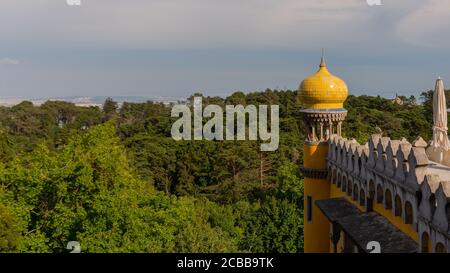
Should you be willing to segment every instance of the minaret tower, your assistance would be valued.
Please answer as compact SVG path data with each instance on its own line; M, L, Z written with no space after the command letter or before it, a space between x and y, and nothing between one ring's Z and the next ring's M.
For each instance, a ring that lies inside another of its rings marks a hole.
M348 95L348 89L346 83L341 79L332 75L328 70L322 53L319 70L314 74L305 79L300 85L298 94L301 107L301 115L306 128L306 135L303 152L303 165L301 169L304 175L304 252L329 252L330 248L330 224L315 204L317 200L330 198L330 184L327 180L327 166L326 159L328 151L328 140L332 134L341 135L341 125L348 112L343 108L343 104Z

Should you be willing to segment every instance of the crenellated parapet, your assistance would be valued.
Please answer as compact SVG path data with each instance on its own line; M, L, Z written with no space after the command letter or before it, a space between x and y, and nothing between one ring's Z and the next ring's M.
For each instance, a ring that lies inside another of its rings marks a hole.
M410 226L417 236L422 251L438 252L444 250L448 252L450 244L450 168L436 163L429 160L426 153L427 144L421 137L410 143L406 139L394 140L377 134L371 136L365 144L360 144L354 139L349 139L336 135L330 136L327 163L329 180L344 192L362 207L369 211L374 206L378 206L391 213L393 217L400 217L403 223Z

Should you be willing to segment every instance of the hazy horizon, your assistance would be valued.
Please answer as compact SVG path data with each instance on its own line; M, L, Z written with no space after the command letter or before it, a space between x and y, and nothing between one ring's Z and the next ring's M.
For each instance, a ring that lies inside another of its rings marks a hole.
M450 53L447 49L450 44L450 38L444 35L450 28L450 4L434 0L382 0L382 6L369 6L365 0L322 1L290 0L150 0L81 0L81 6L68 6L65 0L7 0L0 2L0 33L2 40L0 47L0 98L44 98L80 96L131 96L184 98L198 91L207 96L226 96L236 91L251 92L272 89L287 89L296 90L303 79L316 71L323 47L330 71L347 82L351 95L381 95L391 99L395 94L419 97L420 93L434 88L435 79L439 76L450 86Z

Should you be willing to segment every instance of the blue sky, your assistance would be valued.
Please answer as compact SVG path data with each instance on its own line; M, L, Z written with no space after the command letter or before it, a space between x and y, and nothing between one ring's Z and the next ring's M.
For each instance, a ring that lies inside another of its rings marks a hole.
M104 0L81 0L81 6L68 6L65 0L1 0L0 5L0 98L11 97L32 98L93 95L185 97L195 92L211 95L225 96L237 90L247 92L269 88L297 88L301 80L317 69L322 46L325 50L327 63L331 71L346 81L352 94L380 95L391 98L396 94L417 95L422 91L434 88L434 80L440 75L450 87L450 2L435 0L382 0L382 6L369 6L365 0Z

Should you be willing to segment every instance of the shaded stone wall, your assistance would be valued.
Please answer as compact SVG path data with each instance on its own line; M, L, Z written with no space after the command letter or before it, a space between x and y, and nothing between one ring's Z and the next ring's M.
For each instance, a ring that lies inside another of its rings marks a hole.
M395 140L379 135L372 135L366 143L362 145L353 139L347 139L333 134L329 141L329 147L327 160L328 176L329 181L345 192L351 191L351 198L367 209L377 206L383 206L385 210L390 211L396 225L405 225L411 229L420 246L419 252L427 250L431 252L440 251L449 252L450 240L449 232L450 208L450 181L442 181L443 177L434 174L425 151L427 144L421 137L410 144L406 139ZM450 172L443 176L450 178Z

